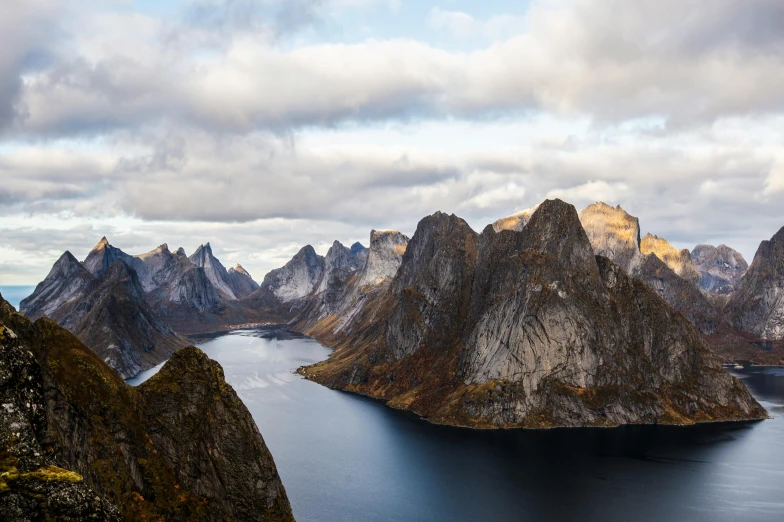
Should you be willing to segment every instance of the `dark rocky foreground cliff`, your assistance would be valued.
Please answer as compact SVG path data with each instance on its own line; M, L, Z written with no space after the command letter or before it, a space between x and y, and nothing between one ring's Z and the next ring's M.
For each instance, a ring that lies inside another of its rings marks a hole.
M158 375L136 389L129 386L96 355L71 334L47 318L33 323L0 298L0 495L0 520L167 520L293 520L287 497L271 456L247 409L224 379L222 368L193 346L176 352Z
M611 426L630 423L689 424L699 422L762 419L768 416L741 382L723 370L694 326L645 283L628 275L625 269L596 254L572 205L550 200L506 230L497 223L477 235L461 218L438 213L422 220L407 247L393 281L354 304L348 319L339 314L311 316L319 307L307 308L296 326L336 349L329 360L300 370L306 377L326 385L383 399L393 407L414 411L433 422L475 427ZM628 263L647 262L638 250L622 257ZM362 278L361 273L346 282L350 287Z

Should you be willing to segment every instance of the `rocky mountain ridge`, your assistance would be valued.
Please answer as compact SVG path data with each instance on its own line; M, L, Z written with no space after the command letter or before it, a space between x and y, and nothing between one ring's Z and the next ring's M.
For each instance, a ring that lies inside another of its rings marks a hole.
M705 291L721 295L729 295L735 291L749 267L743 256L735 250L725 245L717 247L702 244L695 247L691 253L692 260L699 275L699 285Z
M241 324L258 320L260 315L239 301L236 296L247 297L259 287L242 267L228 272L213 254L209 243L199 248L189 259L181 247L173 254L166 243L145 254L132 256L113 246L103 237L81 264L69 253L64 254L54 265L49 275L21 305L21 310L34 319L45 316L54 320L75 334L124 377L130 377L167 359L174 351L187 344L174 332L190 333L201 329L216 330L231 324Z
M253 420L233 389L225 382L221 367L193 346L176 352L157 375L138 388L129 387L113 370L69 332L46 318L31 322L0 298L0 446L0 520L263 520L272 521L293 520L289 503L273 460ZM126 266L115 261L107 270Z
M409 409L435 422L472 426L497 427L501 426L612 425L634 422L688 423L724 419L758 418L765 415L743 386L720 368L699 333L643 283L635 281L608 259L597 257L573 207L558 201L542 204L521 231L487 229L479 236L460 218L438 213L422 220L407 247L397 274L387 287L363 302L347 329L334 329L341 316L310 323L303 317L297 325L336 349L328 361L300 370L307 377L327 385L388 400L392 406Z

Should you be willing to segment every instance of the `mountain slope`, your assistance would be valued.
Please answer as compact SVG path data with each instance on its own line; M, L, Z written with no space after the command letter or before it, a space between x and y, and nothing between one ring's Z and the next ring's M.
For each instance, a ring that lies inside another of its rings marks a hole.
M734 292L749 267L746 261L740 253L725 245L717 247L710 245L698 245L691 253L694 265L699 274L699 285L705 291L726 296Z
M98 271L96 275L92 275L69 253L65 253L55 264L47 277L36 289L32 295L21 303L20 309L31 318L48 317L71 331L123 377L128 378L165 360L177 349L186 345L152 309L147 302L136 272L123 261L117 260L111 265Z
M736 327L759 338L769 340L784 340L784 228L783 228L768 241L763 241L758 248L753 261L727 306L727 312Z
M649 253L643 253L640 232L639 220L625 212L620 206L612 207L603 203L594 203L580 213L580 221L590 241L596 255L606 257L621 267L631 276L644 282L670 304L685 315L702 333L713 334L718 331L720 322L719 311L699 289L694 274L687 278L681 277L661 259L657 257L657 253L670 260L677 267L683 265L682 273L689 275L691 271L681 255L665 241L653 236L646 236L646 248Z
M373 317L361 310L362 323L342 336L316 336L337 349L327 361L300 370L306 377L326 385L387 400L391 406L411 410L434 422L480 427L614 425L629 423L678 423L763 418L766 414L739 381L722 370L693 326L644 284L629 277L620 267L596 255L573 207L557 200L543 203L521 232L506 230L496 233L491 225L478 236L459 218L438 213L422 220L409 244L400 269L385 293L373 300Z
M306 297L320 284L324 271L324 258L316 254L312 246L308 245L301 249L294 257L281 268L273 270L266 275L259 290L271 293L283 303L289 303Z
M0 478L0 518L11 520L43 519L47 516L73 516L65 519L130 520L293 520L286 494L269 453L248 411L224 379L222 369L196 348L187 348L174 355L154 381L138 389L132 388L71 334L45 318L32 323L0 298L0 372L32 378L0 380L0 396L13 398L13 407L0 409ZM200 470L198 480L193 477L194 465ZM3 436L11 428L16 432L14 437Z
M677 250L666 240L655 235L648 233L642 240L640 244L640 250L645 255L652 254L657 257L679 276L693 282L697 282L700 276L693 264L689 251L685 249L681 250Z

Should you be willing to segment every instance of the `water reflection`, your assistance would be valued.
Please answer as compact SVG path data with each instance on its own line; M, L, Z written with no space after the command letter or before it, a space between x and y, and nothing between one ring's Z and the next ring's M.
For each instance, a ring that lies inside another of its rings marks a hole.
M780 520L784 518L784 424L778 419L756 423L705 425L688 428L652 426L634 426L615 429L566 429L543 431L477 431L435 426L366 398L331 390L304 380L292 372L296 367L326 358L330 351L310 339L284 332L240 331L205 341L201 349L223 365L227 377L254 416L274 456L299 521L385 520L428 520L463 521L488 520L706 520ZM784 369L751 369L737 373L774 416L784 408Z

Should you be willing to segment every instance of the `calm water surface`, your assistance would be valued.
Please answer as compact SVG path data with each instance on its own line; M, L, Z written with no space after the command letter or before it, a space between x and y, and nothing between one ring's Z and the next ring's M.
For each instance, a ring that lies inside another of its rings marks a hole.
M237 331L200 343L200 347L223 366L227 378L252 413L274 457L298 521L502 521L579 520L640 521L666 520L723 521L784 521L784 420L784 369L750 369L736 373L776 419L755 423L711 425L684 428L647 426L610 429L564 429L544 431L476 431L431 425L408 414L390 409L376 401L328 389L293 374L295 368L325 359L330 351L314 340L283 332ZM128 382L136 385L155 373L155 368Z

